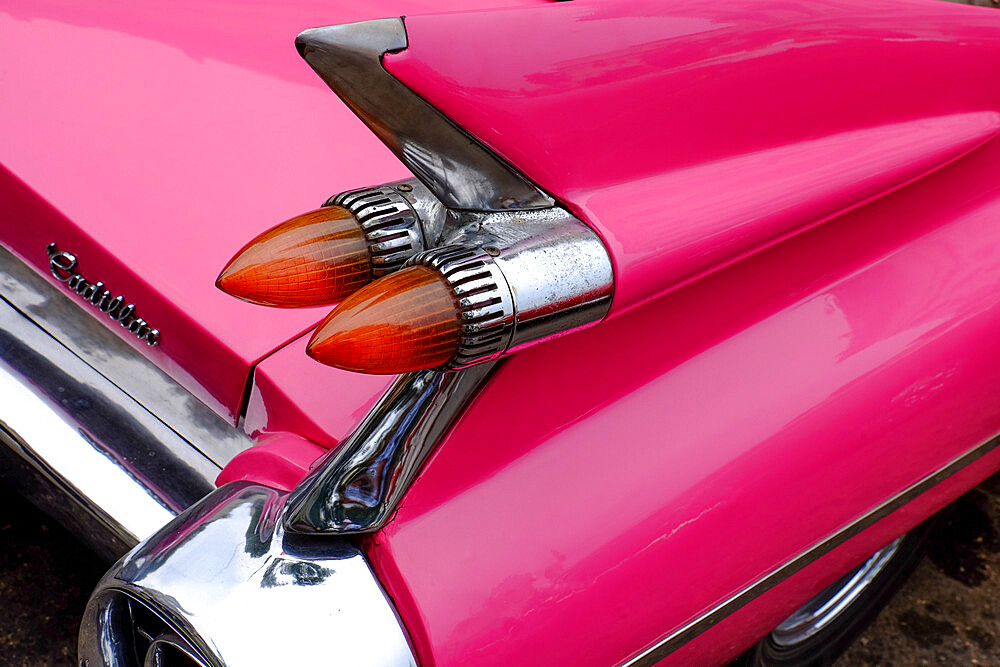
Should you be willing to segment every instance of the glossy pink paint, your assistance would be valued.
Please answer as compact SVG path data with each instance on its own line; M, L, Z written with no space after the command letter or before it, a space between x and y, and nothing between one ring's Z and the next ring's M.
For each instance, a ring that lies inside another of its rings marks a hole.
M393 521L372 542L368 551L415 638L423 659L432 664L611 664L623 661L976 444L1000 432L1000 374L1000 349L993 343L1000 334L1000 267L996 264L1000 187L990 173L1000 148L993 143L927 179L591 329L520 352L508 360L432 458ZM729 641L754 640L759 624L735 627ZM814 582L830 582L841 570L827 569Z
M387 69L573 209L604 237L616 265L616 288L613 315L894 188L962 154L996 132L1000 96L995 67L1000 16L975 8L930 2L844 0L818 5L757 0L734 6L700 0L608 2L578 1L551 7L407 18L410 49L385 57ZM509 49L509 35L517 34L519 48Z
M578 212L604 236L616 264L615 316L596 327L518 353L505 362L430 460L391 523L368 542L368 554L402 614L424 664L615 664L629 658L979 443L1000 433L1000 302L999 230L1000 188L993 174L1000 152L995 136L1000 105L1000 15L942 3L850 2L822 6L758 1L736 7L700 2L571 3L553 8L406 19L411 48L386 58L388 69ZM716 664L732 657L821 587L998 466L995 453L806 569L670 658L676 664ZM525 41L514 51L501 37L512 33Z
M308 27L410 13L509 4L506 0L450 1L398 0L360 3L308 0L285 3L235 0L125 3L34 0L5 4L0 10L0 72L4 97L0 109L0 160L7 170L0 177L4 200L18 202L4 211L2 242L47 275L45 246L53 240L79 256L81 272L134 299L142 316L162 331L162 343L153 349L122 335L214 409L235 421L250 364L306 330L325 315L326 309L274 310L239 302L216 291L213 282L220 268L248 239L272 225L318 205L336 191L408 177L407 171L302 62L293 45L295 34Z
M1000 468L1000 451L994 451L928 492L780 585L763 595L679 650L669 661L674 664L708 665L722 664L751 646L759 636L763 636L791 614L798 606L798 601L809 599L831 583L831 573L847 572L900 534L912 528L926 517L941 509Z
M243 480L251 481L285 491L291 491L308 471L310 466L326 449L294 433L272 433L260 437L256 446L237 454L222 470L216 481L218 486L231 482Z
M614 258L618 281L612 318L597 327L524 351L507 360L432 458L391 524L366 544L375 569L401 612L424 664L609 664L624 660L1000 429L1000 358L1000 290L997 163L998 17L979 10L937 3L851 0L831 3L577 2L542 9L407 18L411 48L385 59L390 70L553 193L602 234ZM246 238L340 189L398 178L401 168L298 60L288 40L301 27L375 16L380 9L335 7L328 3L110 6L39 2L0 13L3 52L33 55L4 66L2 190L18 203L3 240L36 266L51 230L165 326L163 346L145 351L221 412L234 415L250 364L312 324L323 311L271 311L228 300L210 287L216 270ZM332 372L301 356L302 338L258 365L245 426L266 442L231 462L226 479L251 478L287 489L320 449L301 435L330 446L342 437L387 382ZM820 587L1000 464L996 453L797 575L674 655L679 664L712 664L731 657ZM101 95L81 72L103 72Z
M255 367L243 428L250 436L259 437L275 432L295 432L327 448L334 446L350 433L394 380L395 376L357 374L323 365L304 354L308 336L303 336L270 356Z

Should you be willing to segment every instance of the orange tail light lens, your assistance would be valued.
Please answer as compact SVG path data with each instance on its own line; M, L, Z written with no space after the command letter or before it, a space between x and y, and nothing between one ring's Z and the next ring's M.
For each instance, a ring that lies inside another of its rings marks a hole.
M352 371L374 374L391 374L438 367L450 361L458 350L462 335L458 303L451 286L438 272L423 266L412 266L379 279L346 298L320 325L308 343L307 354L325 364Z
M370 282L372 278L369 249L363 230L349 211L341 206L329 206L297 216L259 235L242 248L223 270L215 283L218 288L230 295L255 304L280 307L301 307L327 305L337 302Z

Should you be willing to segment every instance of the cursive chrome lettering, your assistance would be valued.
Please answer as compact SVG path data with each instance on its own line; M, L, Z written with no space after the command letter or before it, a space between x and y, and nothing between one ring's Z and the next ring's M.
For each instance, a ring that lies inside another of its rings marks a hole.
M73 277L73 270L77 264L77 260L75 256L66 252L57 250L54 243L48 247L48 252L50 260L50 269L55 278L63 282L67 282Z
M103 291L104 283L99 281L93 285L94 289L92 293L89 298L90 302L95 305L98 305L103 295L110 294L106 291Z
M161 335L159 330L151 327L146 321L136 315L136 306L132 303L126 303L125 297L121 295L113 296L102 281L89 283L83 275L76 271L79 262L74 254L58 249L56 243L51 243L47 248L50 270L53 276L80 296L86 301L105 313L127 330L152 347L160 342Z
M117 320L124 326L128 327L128 322L132 321L132 315L135 310L135 305L130 303L118 310L114 317Z
M107 301L101 308L101 309L114 319L116 309L120 307L124 302L124 298L120 295Z

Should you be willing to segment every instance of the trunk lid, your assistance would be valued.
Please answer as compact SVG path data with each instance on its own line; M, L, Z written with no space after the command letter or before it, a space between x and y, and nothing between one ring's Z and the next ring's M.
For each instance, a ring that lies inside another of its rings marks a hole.
M70 4L40 1L9 6L0 13L4 99L0 107L0 187L6 208L0 242L63 289L50 273L46 246L54 242L78 258L77 272L135 304L137 314L160 331L161 342L152 348L89 305L79 302L213 409L235 423L251 365L313 326L329 309L275 310L240 302L215 290L214 280L228 259L250 238L274 224L317 206L337 191L409 177L407 171L302 62L293 45L295 34L308 27L442 8L448 2L380 2L214 3Z

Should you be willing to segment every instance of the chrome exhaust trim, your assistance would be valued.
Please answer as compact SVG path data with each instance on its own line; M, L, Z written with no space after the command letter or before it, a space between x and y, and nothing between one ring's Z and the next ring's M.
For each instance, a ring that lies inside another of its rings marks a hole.
M122 558L98 585L89 602L81 626L79 653L80 666L138 667L142 665L195 665L199 667L254 667L316 664L319 655L323 664L360 667L417 665L398 617L360 551L342 538L307 538L285 534L281 517L286 494L257 484L236 481L213 492ZM175 662L163 661L173 655Z
M109 560L113 560L210 491L220 469L184 439L14 307L0 299L0 445L0 475Z

